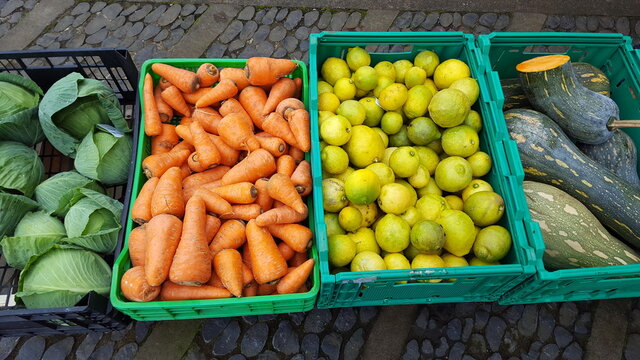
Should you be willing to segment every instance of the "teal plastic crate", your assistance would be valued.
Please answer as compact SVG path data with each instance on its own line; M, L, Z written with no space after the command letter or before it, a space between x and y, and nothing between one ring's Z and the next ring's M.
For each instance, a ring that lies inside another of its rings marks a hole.
M517 179L511 175L506 162L506 155L503 144L507 137L505 122L492 122L491 113L495 111L483 73L479 55L473 36L459 32L437 33L384 33L324 32L310 36L310 80L312 155L312 169L314 188L314 202L316 217L315 230L320 259L321 287L317 306L320 308L425 303L495 301L503 294L534 273L533 259L535 255L532 248L527 244L523 220L526 209L518 209L510 189ZM503 265L468 267L395 270L356 272L344 272L333 275L329 271L326 229L323 215L323 203L321 187L322 175L319 142L317 91L318 76L321 65L328 57L344 57L347 49L354 46L390 44L410 45L411 51L401 53L371 53L372 64L385 60L413 59L417 53L423 50L434 50L442 61L452 58L462 59L470 66L472 77L477 78L480 86L480 96L475 110L480 111L484 120L484 128L480 133L481 149L492 157L494 164L491 172L485 178L506 201L507 210L500 224L508 228L513 236L513 246ZM435 283L413 282L398 285L398 281L428 280L430 279L455 279L455 281Z
M128 248L129 233L137 226L129 217L126 224L124 248L116 260L114 265L110 295L110 299L114 307L136 320L146 321L190 319L301 312L311 310L315 304L320 285L318 259L318 252L314 244L309 250L309 257L317 261L311 276L312 285L308 292L291 294L258 296L237 298L173 301L130 302L121 294L120 283L122 276L131 266ZM210 62L219 68L234 67L243 68L246 63L246 59L152 59L146 61L141 67L139 80L140 112L135 119L140 125L138 144L135 157L135 171L129 204L125 204L131 208L147 178L142 171L142 160L150 154L151 141L144 131L144 112L142 92L145 74L151 72L155 82L160 78L151 71L151 64L162 63L194 71L203 63ZM302 99L308 109L308 84L307 67L302 61L296 61L298 66L290 77L303 79ZM308 226L313 229L314 223L313 198L308 196L307 203L309 209ZM310 154L306 153L306 159L310 161Z
M572 61L586 62L598 67L609 77L611 85L611 97L619 106L621 119L640 119L640 61L639 52L631 48L631 38L618 34L545 33L494 33L478 37L478 42L489 83L490 93L498 109L502 108L504 100L499 79L519 77L515 67L520 62L543 54L531 52L534 45L563 45L567 50L562 53L571 57ZM553 271L545 269L542 258L545 249L539 226L527 216L525 226L529 242L536 251L536 274L504 295L499 302L503 304L513 304L604 299L640 296L640 265L629 265L559 270ZM524 174L515 143L509 141L504 144L507 150L509 166L517 181L513 186L513 192L522 192L522 183ZM640 129L624 129L640 148ZM501 112L497 112L498 118L494 121L504 123L504 118ZM526 202L517 205L526 208Z

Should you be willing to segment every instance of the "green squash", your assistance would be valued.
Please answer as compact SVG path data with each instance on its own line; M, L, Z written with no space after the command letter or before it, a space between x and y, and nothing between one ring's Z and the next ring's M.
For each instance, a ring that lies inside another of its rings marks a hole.
M601 94L610 98L610 82L607 76L598 68L588 63L582 62L572 62L572 68L578 80L583 86L590 90Z
M638 175L637 164L637 150L633 141L630 136L621 130L616 129L612 137L604 143L595 145L580 144L576 144L583 153L595 161L606 167L615 173L622 179L633 185L640 186L640 179Z
M526 96L522 88L521 82L519 78L500 79L500 81L504 97L503 110L507 110L517 108L533 108Z
M537 111L525 109L513 109L503 113L511 137L517 144L526 179L553 185L573 196L591 210L601 223L609 228L621 239L640 249L640 189L627 183L610 170L594 161L582 153L569 139L558 125L547 116Z

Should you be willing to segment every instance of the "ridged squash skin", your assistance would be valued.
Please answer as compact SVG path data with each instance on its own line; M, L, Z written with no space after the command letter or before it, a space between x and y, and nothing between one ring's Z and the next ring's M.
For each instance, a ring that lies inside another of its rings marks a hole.
M603 225L608 227L622 240L635 247L640 249L640 190L619 178L616 174L584 155L569 139L555 122L545 115L537 111L525 109L513 109L503 113L511 137L517 144L526 179L553 185L573 196L587 207Z
M628 134L617 128L612 137L604 143L596 145L580 144L576 144L583 153L595 161L606 167L615 173L622 179L633 185L640 186L640 179L638 175L637 162L637 150L635 144Z
M579 83L572 68L571 62L567 61L562 65L548 70L535 72L521 72L520 75L524 92L534 109L546 114L560 126L568 136L579 142L587 144L599 144L608 140L614 134L607 127L610 121L619 119L619 110L617 105L612 99L588 89Z
M565 192L551 185L530 181L524 181L523 189L532 219L539 224L546 248L543 259L546 268L560 269L633 264L640 263L640 258L634 250L610 234L587 208L577 200Z
M572 62L572 68L578 80L583 86L592 91L596 92L605 96L610 97L610 82L607 76L598 68L588 63L582 62Z

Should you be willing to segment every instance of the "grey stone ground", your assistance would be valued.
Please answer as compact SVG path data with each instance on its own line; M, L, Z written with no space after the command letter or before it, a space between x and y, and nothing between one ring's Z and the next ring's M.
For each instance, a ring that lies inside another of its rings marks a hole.
M102 334L0 339L0 359L117 359L219 359L356 359L376 353L379 358L472 360L477 359L554 359L609 358L618 351L625 360L640 359L640 301L633 299L625 302L630 308L621 312L622 323L593 324L599 302L595 301L506 306L478 303L426 305L398 308L371 307L318 310L302 313L172 322L134 322L126 331ZM227 5L207 4L171 4L158 1L142 2L72 2L64 0L47 0L47 6L66 6L62 16L52 18L41 33L29 40L11 31L22 20L46 16L29 11L45 3L35 0L0 0L0 49L7 51L6 44L23 44L24 49L87 47L127 47L132 53L138 66L147 59L182 54L212 58L229 57L272 56L308 60L308 34L328 30L379 31L463 31L478 34L509 30L619 32L640 40L640 20L634 17L560 15L423 11L365 10L238 6L227 0ZM618 342L625 345L601 355L590 355L587 350L604 347L590 337L594 327L594 333L616 329L622 332ZM379 52L403 51L404 46L377 46ZM203 40L202 50L193 46L193 39ZM394 320L401 311L410 321ZM213 25L198 23L201 18L217 22ZM396 345L381 350L388 342Z

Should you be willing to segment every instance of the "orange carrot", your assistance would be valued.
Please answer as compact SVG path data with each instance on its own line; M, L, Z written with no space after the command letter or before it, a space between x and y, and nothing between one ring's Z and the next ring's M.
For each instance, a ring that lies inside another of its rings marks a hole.
M191 131L192 143L196 150L196 155L192 156L194 161L198 162L202 167L207 168L220 163L220 154L217 148L211 140L207 133L199 122L194 122L189 125L189 130Z
M191 300L210 299L231 298L231 293L226 289L209 285L193 286L188 286L180 285L167 281L162 286L160 294L160 300L165 301Z
M179 125L188 126L194 120L190 117L185 117L187 116L180 118L180 121Z
M175 147L171 151L166 153L147 156L142 163L144 173L149 178L162 176L170 167L178 167L183 164L191 152L188 150L176 150Z
M180 124L175 127L175 130L178 136L186 142L192 144L193 140L191 134L190 127L191 123L190 123L186 125ZM195 148L191 149L195 151Z
M252 268L251 259L250 250L248 246L243 246L241 250L242 252L243 261L251 270Z
M305 109L305 106L303 102L296 98L289 98L280 102L276 108L275 112L281 115L283 118L288 119L290 113L294 110L301 109Z
M221 80L215 87L207 89L207 93L204 94L195 104L197 108L205 107L221 101L232 97L236 95L238 91L236 84L231 80L225 79L227 80Z
M147 222L152 218L151 209L151 199L159 180L156 176L147 180L141 189L139 193L134 202L131 212L131 217L133 221L139 224L143 224Z
M278 173L276 173L269 179L268 188L269 195L275 200L281 201L281 202L297 211L297 212L302 213L306 211L306 207L300 196L294 186L291 180L288 176Z
M243 281L243 277L242 258L240 253L234 249L225 249L216 254L213 261L216 274L219 276L224 285L235 297L242 297L242 290L244 286Z
M230 114L235 113L241 115L244 120L248 123L250 127L252 132L254 131L254 126L253 122L251 118L245 109L239 101L234 98L230 98L222 102L222 104L219 109L220 114L224 117Z
M249 204L254 203L258 195L258 191L256 187L250 182L241 182L239 183L231 184L220 186L214 188L210 188L210 191L218 195L230 203L235 204Z
M291 176L291 180L295 187L297 191L301 196L305 196L312 192L312 182L310 162L304 160L300 162Z
M295 255L295 251L285 242L280 242L278 245L279 250L285 260L288 261Z
M297 293L305 293L309 291L308 287L307 287L306 283L302 285L296 292Z
M224 222L220 227L209 246L209 249L212 255L216 255L219 252L225 249L239 249L246 241L245 226L243 221L232 219Z
M229 166L217 166L217 167L210 169L200 173L196 173L191 175L183 180L182 185L183 189L187 189L200 186L213 181L218 180L229 170Z
M240 92L239 99L240 103L247 112L255 125L261 128L263 119L262 111L267 100L267 96L264 90L259 87L252 86L248 86Z
M204 166L204 164L200 162L198 162L197 157L197 152L193 152L188 158L187 162L189 167L191 171L197 173L205 171L210 168Z
M295 160L297 164L304 160L305 156L305 154L303 151L296 147L290 147L289 151L289 155L291 155Z
M218 215L229 214L233 211L231 204L226 200L219 195L203 187L199 187L195 192L192 198L195 197L200 197L205 203L207 211Z
M183 163L180 168L182 173L182 179L184 179L189 176L191 175L192 171L188 163Z
M260 144L253 134L252 124L248 118L246 119L239 113L230 113L221 119L218 125L218 131L221 138L231 147L237 150L244 150L253 151L260 148Z
M157 298L161 290L160 286L150 286L146 280L145 273L145 268L142 266L135 266L126 271L122 276L120 284L122 293L128 300L138 302L148 302Z
M215 271L215 269L212 270L212 275L210 279L207 283L207 285L208 285L221 288L225 288L220 278Z
M222 184L231 184L246 181L253 182L262 177L270 177L276 170L276 165L274 157L267 151L263 149L259 149L252 152L244 159L236 165L231 168L221 179Z
M222 117L217 111L210 107L197 108L199 109L194 110L192 117L193 121L198 121L206 131L212 134L218 134L217 126Z
M195 105L198 100L205 94L210 90L210 87L203 87L191 93L182 93L182 95L184 99L187 104Z
M218 149L220 153L221 158L220 160L220 164L229 166L233 166L237 164L239 159L240 152L234 149L227 144L223 139L216 135L210 134L211 141L215 144Z
M274 224L268 226L269 232L275 237L280 239L289 245L295 252L305 252L311 245L311 241L313 234L309 228L303 225L297 224Z
M146 225L142 225L133 229L129 236L128 242L129 254L131 261L132 266L144 266L145 262L146 252Z
M277 285L277 292L280 294L290 294L296 292L306 282L310 275L313 269L315 263L314 259L309 259L289 273L280 280Z
M255 279L258 284L263 284L277 280L286 275L287 269L287 263L280 253L277 246L270 233L265 229L258 226L254 220L250 220L247 224L246 228L247 244L249 248L252 267Z
M174 67L170 65L158 63L154 63L152 66L152 70L157 74L164 78L183 92L187 93L191 93L195 91L199 88L199 83L197 75L190 71Z
M239 219L247 221L257 218L261 214L262 210L258 204L243 204L241 205L232 205L233 212L230 214L222 215L221 218L224 219Z
M288 146L286 142L280 138L265 132L260 132L255 135L257 140L260 143L260 147L270 152L274 157L278 157L286 153Z
M159 286L167 279L174 255L180 241L182 229L182 223L177 217L167 214L160 214L152 218L149 222L146 227L148 241L146 246L145 269L146 279L149 285L155 286Z
M179 167L172 167L163 174L160 178L151 198L151 213L153 217L155 217L160 214L170 214L180 218L184 217L185 205L182 194L182 173Z
M264 283L266 284L259 284L258 287L257 295L261 296L266 295L271 295L275 293L276 291L276 285L272 284Z
M247 297L256 296L258 292L258 289L259 285L254 282L252 282L246 287L245 288L243 292L243 297Z
M208 245L206 235L206 209L204 201L199 197L193 197L187 202L185 213L181 239L175 253L170 269L169 277L172 282L182 285L198 286L206 283L211 278L211 257L208 250Z
M211 215L207 215L205 231L206 235L207 243L207 245L209 245L221 226L221 220L217 217Z
M191 113L189 107L185 101L179 89L174 86L172 86L162 91L161 95L163 100L170 106L184 116L190 117Z
M241 262L242 266L243 276L243 287L246 288L252 284L254 283L254 277L252 272L250 268L243 262Z
M285 99L292 97L296 89L295 81L291 79L283 77L275 82L272 87L267 100L262 111L262 115L266 116L275 110L278 104Z
M193 152L195 149L192 144L188 141L181 141L181 142L177 144L172 148L171 152L176 152L180 151L185 150L189 151L189 153ZM179 136L181 135L178 132L178 127L182 126L183 128L186 126L182 125L178 125L175 129Z
M160 135L153 136L151 140L151 153L152 155L164 153L169 152L175 145L179 143L179 138L175 130L175 126L170 124L162 124L162 131Z
M151 76L148 72L145 77L143 88L144 114L144 122L145 134L148 136L160 135L162 131L160 117L154 96L153 81Z
M245 68L245 73L251 85L266 85L273 84L281 78L293 72L297 66L297 65L294 61L285 59L279 59L264 57L253 57L248 59Z
M308 254L306 251L304 252L296 252L292 258L287 262L289 262L289 266L293 267L297 267L299 266L309 259Z
M220 74L217 68L214 64L208 63L203 63L198 69L196 73L198 77L200 87L208 87L212 85L218 81Z
M269 196L268 191L268 178L262 178L255 181L255 187L257 190L258 194L255 202L260 206L263 212L265 212L271 209L273 205L273 199Z
M275 112L264 118L262 125L263 130L274 136L280 137L290 145L297 147L298 145L294 135L291 130L288 123L282 116Z
M161 122L166 123L170 121L173 117L174 112L172 107L167 104L162 98L161 94L163 90L159 83L154 90L154 97Z
M310 133L310 125L309 114L306 110L302 109L298 109L291 112L289 118L289 125L292 132L299 146L298 146L302 151L306 152L310 151L311 146Z
M277 169L277 173L279 173L287 176L290 177L293 173L295 171L296 165L295 161L293 157L289 155L283 155L278 158L276 163Z
M160 77L158 83L158 84L162 90L163 88L163 90L173 85L168 81L168 80L163 77Z
M246 78L244 70L241 68L225 68L220 71L220 79L221 81L226 79L234 81L239 91L241 91L246 87L250 85L248 79Z
M294 98L301 99L302 88L303 82L302 78L295 78L293 79L296 86L296 89L293 95Z
M308 211L305 206L305 213L299 213L293 209L288 206L282 206L280 207L275 207L270 210L259 215L256 219L256 223L260 226L266 226L274 224L281 224L296 223L307 219Z

